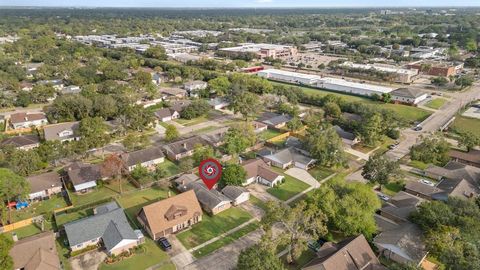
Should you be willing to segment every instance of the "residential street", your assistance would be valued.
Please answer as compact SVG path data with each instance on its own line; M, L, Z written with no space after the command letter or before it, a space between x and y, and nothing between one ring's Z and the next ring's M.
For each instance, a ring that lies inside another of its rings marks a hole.
M477 81L469 90L456 93L450 101L442 107L442 110L438 110L420 124L423 128L421 132L414 131L410 128L403 130L402 134L405 138L396 148L387 152L386 155L395 160L400 159L409 153L410 147L416 144L420 135L436 131L450 119L455 116L458 111L465 105L473 100L480 99L480 82Z

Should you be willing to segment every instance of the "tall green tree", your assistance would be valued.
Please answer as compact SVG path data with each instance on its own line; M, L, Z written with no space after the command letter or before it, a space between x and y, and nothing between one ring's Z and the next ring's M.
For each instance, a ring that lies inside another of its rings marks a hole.
M110 136L108 133L108 128L105 123L103 119L99 117L88 117L81 120L79 126L79 131L78 129L79 134L82 138L81 139L87 144L89 148L94 148L103 146L107 144L110 140Z
M228 164L223 168L220 182L221 182L222 186L231 185L238 186L242 186L246 179L247 175L246 171L245 170L241 165L237 164Z
M411 147L410 155L412 160L416 160L421 161L425 163L432 163L441 166L445 165L450 159L448 153L450 149L450 145L441 134L437 133L437 134L426 136L422 136L420 143Z
M252 123L245 122L243 123L239 123L231 127L227 132L224 137L224 148L228 154L239 154L245 151L249 147L253 146L256 141L256 135L251 124Z
M243 91L239 93L233 93L230 97L231 102L230 106L235 113L240 113L246 120L250 119L258 114L262 108L263 105L260 98L256 94L249 92Z
M264 248L261 245L257 244L245 249L240 252L236 268L238 270L286 270L286 269L282 261L275 255L275 250Z
M170 124L166 126L165 136L165 140L168 141L172 141L178 138L179 137L179 133L177 129L174 125L173 125Z
M6 270L13 269L13 260L10 256L9 253L11 249L13 246L13 242L11 238L5 233L4 233L0 235L0 268Z
M24 177L20 176L9 169L0 168L0 198L1 202L0 207L2 215L2 222L4 225L7 218L4 214L5 212L3 210L7 202L12 201L18 199L24 199L30 191L30 186L28 182Z
M377 229L374 217L376 211L381 207L381 203L371 188L367 185L359 183L347 183L341 179L335 179L324 184L321 189L317 189L313 195L312 200L327 217L329 228L340 232L346 236L355 236L359 234L364 234L366 238L371 238Z
M319 165L331 167L334 166L344 165L346 160L345 155L343 148L343 144L341 139L332 126L328 124L324 124L317 126L309 126L304 140L304 144L307 148L312 156L312 157L316 159Z
M369 157L369 159L363 167L362 176L366 179L372 182L380 184L380 187L387 184L391 181L393 177L400 176L400 165L395 161L390 160L389 158L382 154L376 154Z

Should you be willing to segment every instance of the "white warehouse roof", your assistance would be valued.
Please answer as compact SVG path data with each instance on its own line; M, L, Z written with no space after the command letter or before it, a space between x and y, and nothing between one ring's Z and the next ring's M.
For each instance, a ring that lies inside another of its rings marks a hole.
M389 93L393 91L394 90L393 88L375 85L369 84L360 83L352 82L341 79L327 77L322 79L321 78L320 83L325 84L329 84L342 86L351 88L360 89L373 92L382 93Z
M278 75L285 76L302 79L311 80L320 80L321 78L320 76L316 75L300 73L296 72L292 72L283 70L275 69L268 69L266 70L262 70L257 73L257 74L262 75L266 75L268 76L269 74L274 75Z

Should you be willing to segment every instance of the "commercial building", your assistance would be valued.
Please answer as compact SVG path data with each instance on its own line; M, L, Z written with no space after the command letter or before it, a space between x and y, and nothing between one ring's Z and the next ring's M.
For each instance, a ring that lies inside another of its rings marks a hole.
M419 90L410 88L400 88L391 92L392 101L396 103L404 103L408 104L415 105L419 103L427 98L428 94Z
M256 58L262 59L268 57L275 59L280 58L296 56L297 52L296 47L284 45L269 44L259 43L261 44L249 43L244 43L236 47L232 47L219 49L219 51L223 52L227 54L227 56L236 56L244 54L252 53L258 56Z
M455 63L443 62L429 61L422 60L414 62L408 64L407 67L411 69L416 69L423 73L427 75L436 76L442 76L447 77L451 75L455 75L459 73L459 72L463 70L464 64L462 63Z
M393 74L396 82L403 83L411 83L418 74L418 70L414 69L406 69L398 67L392 66L373 64L358 64L351 62L344 62L341 66L349 68L356 69L375 71Z
M319 88L352 94L358 95L369 96L376 94L376 95L380 95L392 92L395 89L388 87L375 85L362 83L353 82L347 81L343 79L331 78L323 78L315 85Z
M257 73L258 76L268 79L287 82L292 83L309 85L313 85L322 79L320 76L308 74L287 71L275 69L269 69L265 70L262 70Z

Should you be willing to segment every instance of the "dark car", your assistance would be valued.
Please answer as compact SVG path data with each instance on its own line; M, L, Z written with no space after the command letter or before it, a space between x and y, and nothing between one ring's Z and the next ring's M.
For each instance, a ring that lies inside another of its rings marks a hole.
M162 237L158 239L158 242L161 247L164 251L170 250L172 247L170 243L165 237Z

